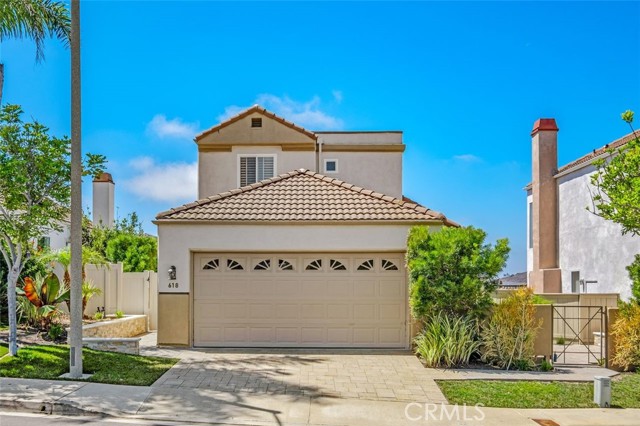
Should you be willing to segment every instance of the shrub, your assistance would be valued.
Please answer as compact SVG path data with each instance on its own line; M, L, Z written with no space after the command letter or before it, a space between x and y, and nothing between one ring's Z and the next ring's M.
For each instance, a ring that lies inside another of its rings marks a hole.
M64 332L64 328L59 324L56 323L51 325L47 334L49 338L53 341L57 340L62 336Z
M550 300L540 295L536 294L535 293L532 297L532 303L535 305L546 305L554 303Z
M556 343L559 345L565 345L566 341L565 337L559 337L556 339Z
M546 372L553 371L554 369L553 365L549 360L545 359L541 362L539 369L540 369L540 371Z
M115 314L116 318L121 319L119 318L123 318L125 314L124 313L122 310L116 310Z
M96 320L102 320L104 317L104 313L102 312L96 312L93 318Z
M541 325L541 321L535 319L535 307L532 302L533 296L531 289L525 288L516 291L495 307L488 323L482 331L482 360L507 370L514 368L527 371L533 367L534 345L536 334Z
M35 307L37 311L36 315L33 314L31 309L24 306L23 307L28 314L30 320L39 320L41 328L48 329L52 319L60 313L58 306L61 303L69 300L70 292L61 286L59 280L55 274L51 273L45 277L37 273L35 279L28 277L24 277L24 287L21 289L17 289L17 293L25 299Z
M470 357L480 348L477 339L477 325L473 319L462 317L450 317L443 313L439 313L426 322L424 329L415 339L416 351L428 367L449 367L468 364Z
M640 303L631 302L621 305L620 314L612 327L612 333L616 342L616 352L612 359L613 363L622 367L627 371L640 367Z
M486 233L482 230L471 227L460 228L448 227L432 233L426 226L415 226L410 231L408 239L407 257L410 285L410 304L413 317L421 322L441 312L453 317L470 317L475 320L485 317L493 304L493 293L498 285L498 274L505 266L509 251L507 239L498 240L495 246L485 243Z

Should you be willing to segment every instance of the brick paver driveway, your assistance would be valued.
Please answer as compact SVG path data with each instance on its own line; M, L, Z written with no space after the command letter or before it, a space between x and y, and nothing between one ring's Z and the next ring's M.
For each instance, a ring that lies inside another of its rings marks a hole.
M158 349L143 343L141 353L177 357L182 359L155 383L153 387L188 388L209 389L223 392L277 394L401 401L414 401L439 403L446 401L433 379L414 355L407 351L370 351L246 350L239 351L176 349Z

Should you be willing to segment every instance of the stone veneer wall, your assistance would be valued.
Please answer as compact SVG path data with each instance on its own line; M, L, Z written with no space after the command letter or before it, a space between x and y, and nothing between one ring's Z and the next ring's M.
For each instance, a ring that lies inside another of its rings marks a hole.
M148 320L146 315L133 315L129 316L126 316L120 319L115 319L107 321L90 324L83 326L83 338L90 337L123 338L137 336L147 332L148 330L147 324Z
M94 350L114 352L137 355L139 355L139 346L140 338L83 338L83 346L87 347Z

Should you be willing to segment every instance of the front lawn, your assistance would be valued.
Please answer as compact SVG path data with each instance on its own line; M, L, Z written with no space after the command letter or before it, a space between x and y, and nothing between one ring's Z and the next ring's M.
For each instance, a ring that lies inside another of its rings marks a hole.
M171 358L150 357L99 351L83 348L84 373L94 374L88 381L102 383L146 386L150 385L175 364L179 360ZM58 379L61 374L68 372L69 354L69 347L65 345L33 345L19 349L17 357L8 356L0 360L0 377L32 378L37 379Z
M8 347L4 346L5 345L0 345L0 358L1 358L9 352Z
M530 381L485 381L468 380L464 381L436 381L448 400L452 404L465 404L469 405L480 404L489 407L516 408L591 408L596 406L593 402L593 383L542 382ZM612 406L626 408L640 408L640 374L625 374L621 378L612 380Z

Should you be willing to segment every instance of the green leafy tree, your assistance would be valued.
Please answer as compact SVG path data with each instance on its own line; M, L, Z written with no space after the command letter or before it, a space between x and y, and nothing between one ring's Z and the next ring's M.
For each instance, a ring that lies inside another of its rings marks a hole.
M25 264L25 258L30 247L30 242L51 230L60 230L64 219L68 218L70 199L70 140L66 137L61 138L50 136L48 128L37 122L23 122L21 118L23 111L18 105L7 105L0 111L0 253L8 269L7 290L9 325L9 348L12 355L17 354L16 329L16 284ZM101 173L105 158L99 155L87 154L84 164L84 175L92 175Z
M108 241L106 251L106 255L109 260L113 262L123 262L124 272L141 272L145 270L157 270L157 239L151 236L123 233Z
M70 19L68 10L63 1L41 0L1 0L0 5L0 42L10 38L29 39L34 40L36 51L36 63L44 59L44 45L46 37L55 37L68 46L70 30ZM4 65L0 63L0 103L2 99L4 76Z
M499 239L494 246L485 243L486 233L480 229L469 227L455 228L451 227L432 232L427 226L415 226L410 230L408 239L407 260L410 284L410 304L413 317L422 322L433 316L443 313L453 317L470 317L474 319L480 319L486 316L493 303L492 296L498 285L498 274L504 268L510 251L507 239Z
M591 183L595 189L592 195L593 206L589 210L598 215L621 225L623 234L630 234L636 237L640 236L640 142L633 126L634 115L633 111L627 110L621 115L623 120L630 126L635 138L623 146L617 149L610 149L608 157L594 162L597 169L591 178ZM637 254L633 263L627 268L632 281L632 292L636 301L640 303L640 255Z

